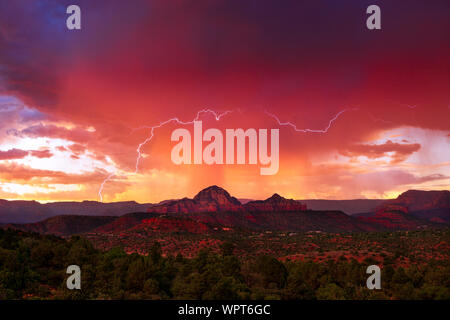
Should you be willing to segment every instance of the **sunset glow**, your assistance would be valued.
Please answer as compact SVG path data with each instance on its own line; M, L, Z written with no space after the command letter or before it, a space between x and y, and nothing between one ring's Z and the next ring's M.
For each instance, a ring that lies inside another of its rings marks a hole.
M167 199L191 197L208 185L219 185L240 198L263 199L276 192L290 198L311 199L392 198L409 189L434 190L450 188L450 44L448 40L449 18L438 2L428 8L428 21L416 22L414 13L422 11L421 5L412 3L409 11L400 10L394 3L385 3L384 29L373 33L364 28L364 6L349 0L340 8L311 1L307 8L294 5L275 18L268 13L286 10L273 4L233 1L181 1L176 8L170 1L139 1L131 5L124 1L111 1L108 12L89 1L80 1L85 11L82 30L74 32L65 29L65 7L55 0L23 8L8 2L0 12L0 198L48 201L75 200L158 202ZM151 128L175 117L182 122L190 122L205 108L225 115L219 119L209 112L200 115L204 128L280 129L279 171L274 175L260 175L260 165L175 165L171 160L171 133L179 127L193 131L193 125L171 122L156 128L151 139ZM317 17L331 11L326 24ZM140 143L141 158L136 166Z

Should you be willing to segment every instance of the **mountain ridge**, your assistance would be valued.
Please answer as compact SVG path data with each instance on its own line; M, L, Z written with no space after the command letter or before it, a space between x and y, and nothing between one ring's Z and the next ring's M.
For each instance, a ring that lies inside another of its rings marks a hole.
M185 198L166 202L150 206L145 213L129 213L118 217L99 219L93 219L89 217L83 217L85 226L91 224L91 227L76 228L70 229L68 221L79 219L68 216L53 217L43 221L29 224L10 225L18 229L63 235L68 235L80 232L113 233L117 234L139 230L147 230L158 231L157 225L168 232L172 226L176 232L185 231L193 232L196 226L203 232L236 228L262 230L266 229L300 231L316 230L341 232L348 231L365 231L377 229L364 222L358 221L339 211L315 212L306 210L306 206L293 199L287 199L275 193L270 197L264 200L251 201L243 205L225 190L217 186L211 186L202 190L192 199ZM60 228L56 227L57 223L61 224Z
M143 230L154 232L194 232L207 233L216 230L248 229L257 230L278 230L300 232L312 231L333 232L360 232L390 230L404 230L442 226L449 224L450 210L446 209L449 193L426 194L415 203L410 196L397 198L390 202L386 202L374 212L366 215L358 215L350 216L338 210L307 210L306 206L296 200L285 198L276 193L267 199L252 201L243 204L225 190L217 186L212 186L202 190L192 199L186 198L164 202L148 207L146 212L127 213L120 216L108 216L64 215L49 218L39 222L24 224L8 224L2 228L10 227L28 231L66 235L89 232L100 233L119 233ZM422 212L422 216L417 216L403 205L405 202L414 208L430 208L430 202L439 208ZM414 193L415 197L423 196L423 192ZM435 216L436 209L440 215ZM440 199L437 203L435 199Z

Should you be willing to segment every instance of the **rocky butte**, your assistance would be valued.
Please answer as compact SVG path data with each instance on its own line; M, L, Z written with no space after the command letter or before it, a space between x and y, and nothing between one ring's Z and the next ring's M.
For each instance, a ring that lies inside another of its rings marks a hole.
M190 213L213 212L283 212L306 211L306 205L291 199L286 199L277 194L265 200L251 201L242 205L239 200L232 196L225 190L217 186L210 186L197 194L193 199L185 198L168 202L164 204L151 207L146 212L155 213Z

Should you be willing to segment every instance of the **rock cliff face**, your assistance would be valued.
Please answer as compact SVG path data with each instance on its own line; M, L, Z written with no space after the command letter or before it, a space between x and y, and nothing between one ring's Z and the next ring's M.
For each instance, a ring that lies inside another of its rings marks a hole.
M201 208L206 208L207 212L212 211L239 211L241 208L241 203L236 198L231 196L227 191L219 187L215 186L211 186L201 191L194 197L193 201Z

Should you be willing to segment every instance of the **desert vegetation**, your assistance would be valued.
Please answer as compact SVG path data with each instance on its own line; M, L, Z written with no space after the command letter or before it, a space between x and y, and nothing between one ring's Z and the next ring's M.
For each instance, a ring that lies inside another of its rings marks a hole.
M149 241L150 245L143 248L141 253L127 253L121 245L99 250L88 238L75 236L65 239L55 236L6 229L0 231L0 299L240 299L244 300L255 299L450 299L450 285L449 232L445 230L338 235L334 234L308 234L296 235L264 234L260 248L267 246L268 251L256 250L248 242L238 246L236 239L224 237L215 241L214 246L201 248L192 257L186 257L180 252L171 253L163 250L163 245L157 240ZM367 266L374 263L382 266L382 290L368 290L365 285ZM67 290L65 282L67 278L66 267L72 264L80 265L82 272L82 290ZM284 255L283 250L276 256L270 242L285 250L296 245L297 254Z

